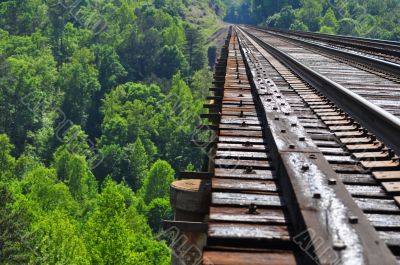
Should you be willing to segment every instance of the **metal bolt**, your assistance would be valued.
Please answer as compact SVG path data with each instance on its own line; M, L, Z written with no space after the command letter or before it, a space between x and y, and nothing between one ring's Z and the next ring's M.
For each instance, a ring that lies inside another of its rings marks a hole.
M244 97L243 94L239 94L238 98L239 97Z
M292 123L291 126L292 127L296 127L298 125L296 123Z
M241 127L247 127L247 125L245 121L243 121L241 125Z
M289 146L290 149L295 149L295 145L291 144Z
M346 247L345 243L341 240L335 240L333 243L333 249L338 250L342 250L346 249Z
M321 198L321 194L319 193L314 193L313 196L314 199L320 199Z
M254 173L253 167L249 166L247 166L245 172L246 174L250 174Z
M328 180L328 184L331 185L336 185L337 184L337 180L332 178Z
M282 128L281 133L286 133L287 132L284 128L283 130Z
M273 110L278 110L278 108L277 107L273 107Z
M299 141L305 141L307 139L304 137L299 137Z
M350 223L353 224L357 224L358 222L358 216L352 215L350 215L349 218L348 217Z
M248 147L250 147L254 145L252 144L251 144L248 140L247 142L243 144L243 146Z
M248 211L245 213L255 215L259 214L259 212L257 210L257 205L256 205L253 203L251 203L248 208Z
M285 116L290 116L290 113L289 112L285 112Z
M279 117L275 117L274 120L279 121L280 120Z

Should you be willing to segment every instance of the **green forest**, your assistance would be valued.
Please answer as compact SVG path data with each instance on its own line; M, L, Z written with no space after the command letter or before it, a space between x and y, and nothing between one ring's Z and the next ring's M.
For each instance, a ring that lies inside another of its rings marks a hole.
M290 0L281 1L243 0L230 1L216 0L201 1L189 0L2 0L0 7L0 264L152 264L157 265L170 264L171 252L166 242L156 239L163 220L173 218L169 198L169 187L179 171L202 170L205 154L190 146L190 140L194 137L195 127L201 123L199 117L212 80L212 69L216 56L216 44L213 39L226 22L260 24L276 27L400 40L400 13L398 0L365 1L355 0L342 1Z
M73 1L63 0L0 0L0 251L0 264L170 264L170 251L166 243L155 239L164 219L170 219L169 186L179 170L201 169L204 154L190 146L194 126L200 124L199 117L213 75L208 66L216 60L213 52L208 56L209 36L220 28L224 8L213 1L196 3L184 0L112 0Z
M225 20L232 23L255 24L261 24L265 26L295 30L320 32L325 33L357 36L393 40L400 40L400 0L288 0L235 0L233 1L225 0L227 5L227 12Z

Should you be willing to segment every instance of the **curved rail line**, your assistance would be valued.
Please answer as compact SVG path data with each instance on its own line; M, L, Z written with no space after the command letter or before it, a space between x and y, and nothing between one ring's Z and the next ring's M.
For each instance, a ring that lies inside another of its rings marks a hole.
M400 63L400 42L382 40L362 38L357 37L341 36L317 33L307 32L302 32L279 29L256 27L259 29L282 33L285 34L313 40L318 41L329 44L339 47L364 53L376 56L385 60Z
M273 37L263 38L254 34L254 30L234 27L231 31L215 71L213 93L205 107L209 109L209 114L202 115L209 123L198 126L201 130L210 131L211 137L208 142L193 141L197 146L206 150L210 161L203 172L182 172L180 181L175 182L171 189L171 198L176 220L167 222L165 228L175 227L186 235L185 242L189 242L191 247L173 245L174 255L173 264L239 265L340 264L396 264L400 257L400 162L395 150L387 147L389 143L396 148L396 138L400 131L397 120L392 115L388 115L395 125L390 136L385 127L377 128L372 124L364 125L365 117L353 113L353 106L362 107L365 114L380 118L388 114L359 96L312 72L269 43Z

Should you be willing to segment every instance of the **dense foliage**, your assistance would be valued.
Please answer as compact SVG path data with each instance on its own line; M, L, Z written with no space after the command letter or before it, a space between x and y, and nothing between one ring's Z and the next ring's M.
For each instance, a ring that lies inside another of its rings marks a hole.
M166 244L154 239L161 226L161 220L170 217L169 188L177 170L201 168L202 154L188 145L202 105L211 77L208 67L206 37L218 28L218 15L224 14L224 5L218 0L198 3L184 0L93 0L89 1L49 0L0 0L0 245L0 264L169 264L170 252Z
M225 19L230 22L252 24L263 24L271 27L284 28L305 31L316 31L333 34L342 34L394 40L400 40L400 1L396 0L326 0L322 1L318 0L246 0L230 1L226 0L228 7L228 11Z

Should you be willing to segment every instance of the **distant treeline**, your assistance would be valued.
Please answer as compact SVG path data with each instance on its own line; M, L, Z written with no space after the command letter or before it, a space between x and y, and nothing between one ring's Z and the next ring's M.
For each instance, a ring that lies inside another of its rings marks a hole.
M228 22L250 24L261 24L273 27L305 31L312 31L335 34L340 34L360 36L393 40L400 40L400 1L396 0L326 0L322 1L318 0L285 0L281 1L275 0L243 0L239 1L226 1L227 7L227 13L225 19Z

